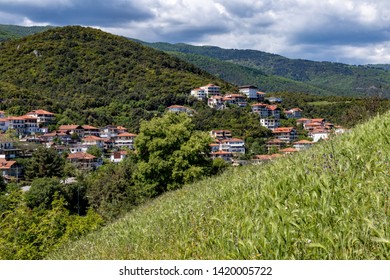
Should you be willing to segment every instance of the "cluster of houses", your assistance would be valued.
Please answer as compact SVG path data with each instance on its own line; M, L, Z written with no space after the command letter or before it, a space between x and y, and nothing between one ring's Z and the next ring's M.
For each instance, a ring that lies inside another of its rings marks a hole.
M269 154L256 156L255 161L266 161L271 160L285 154L291 154L311 147L315 142L328 139L331 134L340 134L345 132L345 129L339 126L335 126L322 118L318 119L312 119L302 118L302 114L303 110L299 108L292 108L287 110L283 110L278 106L283 100L277 97L265 97L265 93L260 91L256 86L240 86L238 94L228 94L222 95L219 87L213 84L209 84L192 90L191 95L199 100L206 101L209 107L219 110L227 109L231 105L235 105L239 107L246 107L250 101L252 112L259 115L260 124L268 129L272 130L273 138L266 142L267 149ZM245 143L242 139L232 138L230 130L218 130L212 131L212 135L217 141L211 145L212 158L222 158L227 161L231 161L239 155L245 152ZM297 126L302 125L303 129L308 131L308 135L313 141L303 140L298 141L298 135L296 127L281 127L281 117L289 119L291 118L296 119ZM182 106L181 112L189 112L189 108Z
M59 154L65 154L68 161L81 169L95 169L103 164L102 158L89 154L88 150L92 147L96 147L101 150L103 154L108 154L111 162L119 162L125 158L128 150L134 150L134 142L137 135L129 132L125 127L110 125L98 128L88 125L60 125L57 130L49 132L47 127L55 122L55 114L44 110L38 109L21 116L6 116L4 111L0 111L0 140L0 172L6 179L13 178L18 178L22 176L22 167L18 165L14 159L20 156L21 150L14 146L14 141L9 139L4 132L11 129L19 135L21 141L38 143L56 149ZM208 106L220 110L227 109L231 105L242 107L251 106L252 113L258 114L261 125L271 130L274 137L265 143L269 154L256 156L252 161L257 162L268 161L286 154L294 153L308 148L321 139L328 139L329 135L333 133L339 134L345 132L342 127L335 126L322 118L312 119L302 118L302 111L299 107L283 111L279 106L283 99L275 97L265 97L265 93L260 91L255 86L243 86L239 88L239 93L222 95L219 86L210 84L192 90L191 95L200 100L207 101ZM245 140L233 137L231 130L214 130L209 133L215 140L210 146L211 157L214 159L219 158L234 164L240 156L246 153ZM312 141L306 140L299 140L296 127L280 127L282 117L296 119L297 126L301 125L307 132ZM187 106L173 105L166 110L178 113L182 112L192 115L195 111Z
M0 171L5 179L20 178L23 174L22 168L14 159L21 156L21 149L15 147L15 140L5 133L7 130L12 129L20 137L19 142L31 142L54 148L60 155L65 153L68 161L76 166L80 169L95 169L103 164L102 158L87 153L88 149L92 147L96 147L104 153L110 151L109 157L111 162L118 162L125 158L128 150L134 150L134 141L137 135L129 132L125 127L109 125L99 128L88 125L60 125L56 131L48 132L47 126L51 124L55 121L55 114L44 110L35 110L23 116L5 116L5 112L0 112L0 153ZM30 155L22 154L25 156L32 156Z

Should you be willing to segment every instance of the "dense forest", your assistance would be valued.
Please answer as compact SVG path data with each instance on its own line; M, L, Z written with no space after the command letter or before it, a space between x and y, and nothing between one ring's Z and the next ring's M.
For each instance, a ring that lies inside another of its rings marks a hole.
M252 69L256 69L267 75L272 75L303 83L316 89L311 91L311 93L318 94L325 94L345 96L365 96L374 88L380 90L384 96L390 97L390 77L386 66L356 66L339 63L325 62L317 62L300 59L289 59L280 55L272 54L254 50L247 50L227 49L211 46L195 46L184 44L152 43L143 43L145 44L164 51L180 53L180 57L197 65L201 68L205 66L204 59L211 58L225 62L229 62ZM266 82L266 87L272 86L272 81ZM209 67L210 73L217 74L211 67ZM200 59L193 56L196 55L205 57L207 58ZM253 74L247 73L248 79L252 78ZM293 84L291 80L289 84ZM300 92L308 92L304 90Z
M211 82L220 85L224 91L236 90L235 86L225 82L192 65L163 53L123 38L90 28L73 27L51 29L45 32L17 40L8 41L0 45L0 95L2 100L0 108L11 114L19 115L40 107L59 114L59 122L88 123L92 125L104 125L112 123L129 127L137 127L140 119L148 119L172 104L189 104L188 94L191 89Z

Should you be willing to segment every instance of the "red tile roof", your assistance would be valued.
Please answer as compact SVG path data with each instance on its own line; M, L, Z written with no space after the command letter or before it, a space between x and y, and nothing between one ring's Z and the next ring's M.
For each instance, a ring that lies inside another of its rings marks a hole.
M95 159L96 157L90 154L82 152L76 152L78 153L73 153L69 154L67 158L70 159L87 159L92 160L90 159Z
M53 115L55 114L48 111L40 109L37 110L34 110L26 114L27 115L39 114L48 115Z
M0 169L9 169L17 162L15 161L8 161L2 158L0 158Z
M294 142L294 144L313 144L313 142L311 141L305 140L302 140Z
M126 133L122 133L118 135L116 136L118 137L135 137L138 135L136 134L125 132Z

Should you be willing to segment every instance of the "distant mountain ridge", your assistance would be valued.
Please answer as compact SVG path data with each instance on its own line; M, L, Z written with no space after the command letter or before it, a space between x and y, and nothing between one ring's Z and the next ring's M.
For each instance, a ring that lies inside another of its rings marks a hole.
M367 96L371 94L380 94L385 98L390 98L390 65L383 64L373 65L357 66L339 63L325 62L318 62L301 59L291 59L278 55L255 50L224 49L216 46L196 46L180 43L176 44L164 43L149 43L134 39L130 39L144 45L167 52L191 63L212 74L236 85L253 84L263 91L272 92L278 91L301 92L319 95L360 96ZM53 27L25 27L5 25L0 25L0 41L21 37Z
M202 68L202 64L200 64L191 56L195 55L217 59L224 62L233 63L245 67L258 70L267 75L281 77L306 84L311 86L316 89L310 93L317 94L332 94L344 96L365 96L371 94L373 90L382 93L384 97L390 97L390 76L388 72L390 66L382 65L378 65L356 66L339 63L325 62L318 62L300 59L290 59L279 55L253 50L225 49L213 46L195 46L181 43L177 44L161 43L142 43L155 48L172 53L178 53L180 57ZM209 67L209 73L218 74ZM265 87L270 86L265 83Z
M16 39L35 34L55 27L52 26L29 26L29 27L13 25L8 25L0 24L0 42L9 40Z

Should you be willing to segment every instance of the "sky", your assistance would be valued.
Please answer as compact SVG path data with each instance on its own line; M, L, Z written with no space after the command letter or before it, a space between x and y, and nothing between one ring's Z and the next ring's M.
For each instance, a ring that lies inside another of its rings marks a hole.
M111 33L150 42L186 43L196 45L212 45L224 48L245 49L253 49L281 55L292 58L337 62L352 64L372 64L390 63L390 1L386 0L109 0L0 0L0 23L28 26L37 25L52 25L57 26L78 25L95 27Z

